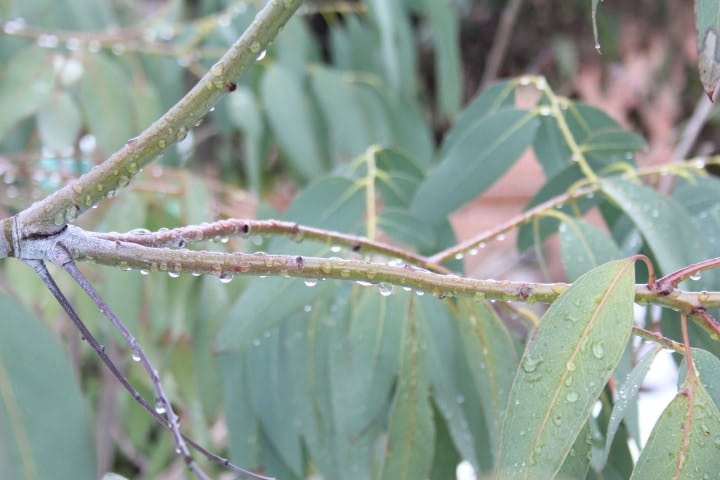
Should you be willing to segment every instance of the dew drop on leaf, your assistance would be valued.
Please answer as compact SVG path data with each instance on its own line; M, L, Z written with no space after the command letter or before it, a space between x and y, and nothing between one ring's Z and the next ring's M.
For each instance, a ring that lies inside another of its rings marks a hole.
M378 285L378 289L381 295L386 297L392 294L393 290L393 285L385 283L381 283Z

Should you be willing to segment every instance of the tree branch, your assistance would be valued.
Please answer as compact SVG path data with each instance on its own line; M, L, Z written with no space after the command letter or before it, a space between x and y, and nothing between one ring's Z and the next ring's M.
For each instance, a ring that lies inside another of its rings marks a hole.
M129 140L124 146L105 161L83 176L18 214L21 238L36 235L45 235L57 232L66 224L103 199L114 195L128 184L137 173L169 146L184 138L187 132L200 122L222 96L232 90L241 72L254 62L259 53L264 50L300 5L303 0L270 0L244 33L223 56L178 103L138 136Z

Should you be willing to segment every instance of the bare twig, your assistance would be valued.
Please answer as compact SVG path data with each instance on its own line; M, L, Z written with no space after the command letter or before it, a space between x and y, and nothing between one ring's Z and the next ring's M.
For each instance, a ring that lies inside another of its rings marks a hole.
M506 52L509 41L517 16L523 0L511 0L503 10L498 28L490 51L487 57L487 62L482 77L480 90L484 88L490 83L497 78L499 69Z
M88 342L115 377L134 399L142 407L164 427L170 429L170 424L167 419L156 411L132 385L107 354L104 348L80 318L58 286L42 261L38 260L24 260L28 265L33 268L81 333L83 339ZM226 468L240 475L258 480L274 480L273 478L260 475L241 468L233 464L227 459L214 454L183 434L181 434L184 440L196 450L211 461Z

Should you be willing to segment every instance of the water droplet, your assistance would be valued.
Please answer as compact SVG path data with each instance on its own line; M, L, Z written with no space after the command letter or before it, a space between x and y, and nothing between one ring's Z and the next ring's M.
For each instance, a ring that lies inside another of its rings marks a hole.
M600 42L596 42L594 46L594 47L599 54L602 54L602 48Z
M367 281L357 280L355 283L360 286L367 287L367 286L371 286L374 284L372 283Z
M552 112L550 107L548 106L541 106L538 110L539 115L544 116L550 116Z
M496 241L501 241L505 240L506 236L504 233L502 233L498 235L497 234Z
M37 45L43 48L55 48L59 45L59 40L57 36L48 34L43 34L38 37L37 41Z
M697 281L701 280L702 276L701 272L695 272L690 277L689 276L690 280Z
M597 342L593 343L591 349L594 357L598 359L602 359L605 355L604 344L604 342L599 341L601 342Z
M5 34L12 35L17 33L21 31L26 27L26 23L24 19L20 17L16 18L8 21L3 24L3 31Z
M545 78L544 77L540 77L536 79L535 84L535 88L538 90L545 90L547 87L547 83Z
M464 258L464 254L461 252L459 253L457 253L454 258L457 260L462 260Z
M526 373L531 373L536 371L538 367L542 362L542 358L536 358L529 355L525 357L522 365L523 369Z
M381 283L378 285L378 289L381 295L386 297L392 294L393 290L393 284Z
M167 410L165 405L163 401L159 399L156 403L155 408L156 413L160 414L161 415L165 414Z
M532 82L532 78L528 76L522 76L518 81L519 85L523 86L527 86L531 84Z
M267 51L268 50L263 50L257 55L256 60L256 61L260 61L264 59L266 57Z
M141 356L140 352L139 347L135 346L137 347L133 347L131 353L131 357L134 362L140 362L141 360Z
M478 254L478 250L477 248L473 248L468 251L468 253L469 255L474 256Z
M341 251L341 247L337 245L334 245L330 247L330 251L333 253L338 253Z
M562 423L562 416L560 415L555 415L553 418L553 422L556 426L560 426Z
M169 271L168 274L169 277L174 278L178 278L180 275L180 273L172 271Z
M420 290L416 290L415 293L418 296L422 296L426 293L424 291Z
M571 372L575 371L577 367L574 362L570 361L569 360L566 364L566 366L567 370Z
M252 53L259 54L261 50L261 46L259 42L256 41L251 44L249 48Z
M318 281L318 279L316 278L307 278L304 280L304 284L308 287L313 287L317 285Z
M304 312L308 313L312 311L312 305L308 304L304 306L303 309Z
M141 275L145 276L149 275L149 270L145 269L140 269L139 272Z
M224 284L228 284L232 281L234 277L232 273L228 272L222 272L218 277L219 281Z
M572 403L578 401L579 397L579 396L576 392L572 391L567 393L566 398L567 402Z
M574 162L579 162L581 157L577 154L573 154L571 157L571 161Z

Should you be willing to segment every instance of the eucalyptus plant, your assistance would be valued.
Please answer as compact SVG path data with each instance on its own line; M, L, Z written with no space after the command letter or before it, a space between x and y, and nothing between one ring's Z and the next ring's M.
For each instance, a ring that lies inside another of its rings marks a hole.
M677 162L639 168L635 156L646 143L601 110L559 95L543 76L531 75L490 83L462 107L459 26L463 3L428 0L346 2L198 2L195 20L182 19L183 3L170 2L137 28L108 28L148 12L111 7L111 2L62 2L64 12L48 12L41 0L2 5L0 112L0 163L8 217L0 220L3 283L0 299L0 477L5 478L92 478L112 471L151 478L171 477L182 467L198 478L220 477L226 470L247 478L452 479L461 459L487 478L715 478L720 470L720 324L715 320L720 302L720 182L706 173L720 162L713 156L689 159L687 137L678 145ZM491 187L529 147L533 149L547 180L522 214L464 241L456 241L447 217ZM568 282L476 278L462 274L463 262L517 229L517 249L542 254L544 241L557 234ZM239 177L257 196L262 194L272 158L299 189L285 212L262 204L257 218L240 218L227 207L241 193L182 167L189 156L201 157L201 135L217 137L215 168L229 184ZM675 353L682 370L677 392L634 461L628 443L639 444L637 394L653 359L665 348ZM719 82L717 1L696 0L700 80L711 100ZM413 27L413 17L429 32L437 70L431 105L420 101L428 91L416 78L418 51L428 37ZM302 18L319 13L329 20L325 54ZM25 180L21 153L40 149L35 185ZM85 340L112 376L103 378L78 337ZM604 229L584 218L590 210L600 211ZM198 76L193 88L183 93L183 73ZM450 125L436 147L431 128ZM517 93L534 100L531 106L518 107ZM645 306L643 321L635 321L635 305ZM64 327L68 316L80 334ZM708 101L695 118L709 115ZM114 394L119 383L130 395Z

